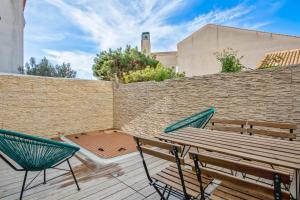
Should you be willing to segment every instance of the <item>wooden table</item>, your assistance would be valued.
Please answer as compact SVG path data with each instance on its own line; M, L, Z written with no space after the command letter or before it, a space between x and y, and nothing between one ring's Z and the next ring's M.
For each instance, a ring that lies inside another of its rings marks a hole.
M296 174L296 192L297 200L300 200L300 142L296 141L289 141L269 138L254 136L243 134L209 130L188 127L188 128L181 129L170 133L164 133L158 136L159 139L165 140L187 146L195 147L228 155L241 158L278 166L294 169Z

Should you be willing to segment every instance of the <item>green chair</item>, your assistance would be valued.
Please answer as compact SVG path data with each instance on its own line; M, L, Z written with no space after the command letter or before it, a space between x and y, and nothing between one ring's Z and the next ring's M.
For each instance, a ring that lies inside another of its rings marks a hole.
M215 112L215 108L211 107L199 113L194 114L169 126L165 128L164 132L167 133L172 132L179 129L186 127L204 128L212 117Z
M12 168L17 171L25 171L25 175L24 178L21 192L20 199L22 199L23 193L27 190L32 188L38 186L38 185L28 188L35 178L43 171L44 173L44 180L43 184L46 184L46 169L54 168L57 169L56 167L64 162L67 162L70 169L66 171L71 172L78 190L80 190L79 186L71 166L69 160L80 148L65 143L24 134L0 129L0 157ZM36 177L25 187L28 171L39 171ZM16 167L9 159L12 160L20 166ZM3 152L6 156L2 155Z

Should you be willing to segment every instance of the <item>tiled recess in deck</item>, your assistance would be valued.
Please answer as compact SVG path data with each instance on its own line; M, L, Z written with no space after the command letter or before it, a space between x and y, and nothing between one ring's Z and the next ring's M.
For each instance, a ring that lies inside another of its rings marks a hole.
M136 151L136 144L132 136L123 132L116 130L111 129L107 130L102 130L90 132L81 133L81 134L68 135L67 138L71 140L75 143L97 155L102 158L111 158L131 153Z

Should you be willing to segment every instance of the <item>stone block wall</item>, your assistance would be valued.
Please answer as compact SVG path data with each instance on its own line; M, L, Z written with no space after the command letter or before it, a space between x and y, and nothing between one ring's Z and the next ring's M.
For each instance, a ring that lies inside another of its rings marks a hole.
M11 75L0 75L0 128L49 137L56 137L59 132L67 134L110 128L117 128L132 133L143 133L153 135L160 134L167 125L211 106L215 107L217 111L215 115L220 118L264 120L296 123L299 127L296 132L299 137L300 123L300 66L270 70L260 70L229 74L218 74L172 80L161 82L149 82L115 85L111 82L92 80L64 79Z
M298 127L298 134L300 129L300 65L293 67L281 68L273 70L259 70L230 74L218 74L172 80L161 82L154 82L134 83L125 85L121 84L115 87L114 92L114 127L133 133L141 133L153 135L161 133L168 124L175 122L207 107L214 106L217 111L215 115L219 118L265 120L297 123Z
M73 79L50 78L30 76L6 75L0 75L0 128L48 137L56 137L60 131L66 134L79 133L85 131L104 129L113 127L113 90L111 82Z

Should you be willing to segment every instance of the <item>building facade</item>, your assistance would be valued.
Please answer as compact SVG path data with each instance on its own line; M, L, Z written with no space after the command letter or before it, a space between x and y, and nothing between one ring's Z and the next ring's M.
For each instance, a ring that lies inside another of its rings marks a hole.
M267 52L280 51L300 48L300 37L259 31L253 30L243 29L212 24L208 24L198 30L178 43L176 52L163 52L153 53L157 58L160 61L166 66L177 66L180 72L185 72L187 76L194 76L218 73L221 71L221 67L216 58L215 53L227 48L231 48L237 51L239 56L243 56L241 63L248 68L255 69Z
M155 58L161 62L164 66L172 67L176 67L177 65L177 51L172 51L168 52L155 52L151 54L155 55Z
M0 72L9 73L18 73L18 67L23 65L24 45L23 39L25 22L24 17L24 11L26 0L1 0L0 5Z

